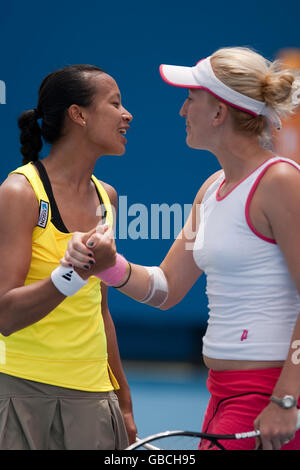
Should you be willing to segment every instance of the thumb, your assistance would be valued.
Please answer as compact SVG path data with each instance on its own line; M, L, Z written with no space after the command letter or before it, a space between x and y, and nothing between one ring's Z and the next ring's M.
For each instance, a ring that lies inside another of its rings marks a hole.
M108 231L110 226L108 225L110 224L107 223L103 224L98 224L95 229L90 232L90 237L86 240L86 244L88 247L92 247L95 246L95 245L101 236L102 235L103 235Z
M97 230L97 232L94 232L87 241L86 244L87 247L91 248L95 247L97 243L102 236L104 236L104 234L100 234Z
M86 244L87 244L87 242L91 237L92 235L96 233L97 227L94 227L93 229L83 235L82 240L83 243Z
M101 226L98 225L97 228L96 233L95 231L87 241L85 245L91 248L95 246L100 239L107 241L113 238L114 238L112 228L111 230L109 224L105 224Z
M262 444L261 441L260 436L257 436L255 439L255 450L260 450L262 448ZM254 420L254 428L255 430L259 430L259 418L256 418L255 422Z
M109 223L104 223L106 224L99 223L96 227L96 229L97 233L102 234L104 234L110 227Z

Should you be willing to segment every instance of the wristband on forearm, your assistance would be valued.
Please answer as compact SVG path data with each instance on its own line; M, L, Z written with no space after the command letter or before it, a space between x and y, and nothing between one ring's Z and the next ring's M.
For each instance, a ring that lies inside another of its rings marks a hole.
M119 289L125 286L128 282L131 276L132 271L132 267L130 262L128 262L129 270L128 276L127 277L125 281L120 285L112 286L113 287L117 289Z
M56 288L65 296L72 296L78 292L82 287L88 283L88 280L82 279L79 275L74 269L62 266L58 266L51 274L51 279Z
M125 277L127 270L128 264L130 269L129 275L125 283L122 284L122 287L128 281L131 273L131 266L125 258L121 255L118 252L116 256L116 261L115 265L107 269L96 274L95 275L107 285L114 287L121 287L119 285Z

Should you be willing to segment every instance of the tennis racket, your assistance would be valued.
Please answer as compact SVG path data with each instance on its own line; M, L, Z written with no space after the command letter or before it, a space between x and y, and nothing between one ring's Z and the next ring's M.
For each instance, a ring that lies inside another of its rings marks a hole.
M126 450L137 450L143 448L149 450L197 450L200 439L208 440L222 450L226 450L222 444L218 441L252 438L258 437L260 434L260 430L231 434L212 434L199 432L175 430L173 431L167 431L148 436L142 439L137 438L136 442L129 446ZM296 430L300 429L300 411L299 409ZM151 444L155 441L155 445Z

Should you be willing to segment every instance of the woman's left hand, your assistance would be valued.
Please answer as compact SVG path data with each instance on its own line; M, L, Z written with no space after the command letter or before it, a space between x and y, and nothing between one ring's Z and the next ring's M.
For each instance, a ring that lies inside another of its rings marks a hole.
M256 419L253 426L260 431L260 435L257 439L256 449L261 448L264 450L280 450L282 446L291 441L295 437L297 418L297 408L286 409L280 408L280 406L274 403L270 403L261 413Z
M124 411L121 408L123 418L127 433L128 437L129 445L133 444L136 440L137 434L137 429L132 412Z

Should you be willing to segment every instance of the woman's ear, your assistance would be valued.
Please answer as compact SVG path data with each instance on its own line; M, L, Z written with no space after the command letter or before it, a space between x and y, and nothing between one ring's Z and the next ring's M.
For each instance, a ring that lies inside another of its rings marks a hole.
M80 125L80 126L84 126L86 123L83 115L82 110L79 106L74 104L75 105L71 105L68 109L68 115L72 122L73 122Z
M217 127L224 123L228 113L228 108L226 104L222 102L218 102L216 107L215 112L213 116L213 126L216 127Z

